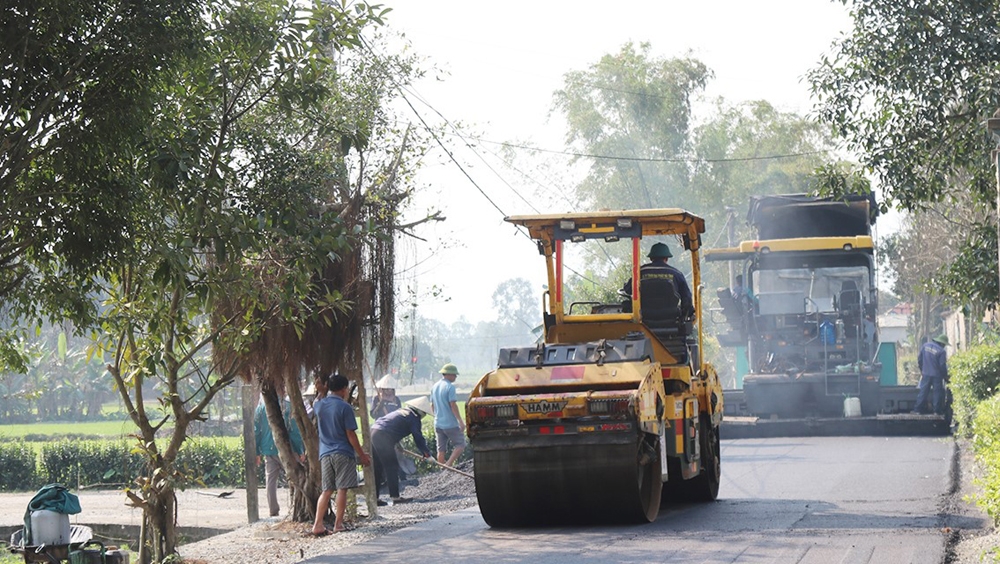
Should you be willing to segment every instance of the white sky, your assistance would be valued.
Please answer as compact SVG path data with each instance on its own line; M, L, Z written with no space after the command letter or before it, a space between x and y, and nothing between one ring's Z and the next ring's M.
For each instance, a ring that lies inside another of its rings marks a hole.
M585 69L629 41L652 43L652 55L666 57L695 56L716 73L706 92L708 98L723 96L729 103L763 98L782 110L806 113L811 109L808 86L802 79L840 34L850 29L851 20L843 3L827 0L666 0L607 2L552 0L489 2L462 0L398 0L387 17L388 28L405 36L431 73L412 88L411 100L425 121L460 123L485 141L527 142L550 150L563 150L561 116L550 114L554 92L561 87L565 72ZM409 239L401 243L397 257L403 286L412 286L415 275L421 296L419 314L450 322L463 315L472 322L493 318L490 299L497 283L516 276L528 278L541 294L545 266L531 242L502 220L504 215L535 213L523 200L528 200L542 213L571 211L572 204L557 195L571 187L559 174L525 170L530 178L504 165L493 155L501 150L496 144L478 143L474 153L455 135L442 138L479 189L439 149L428 156L416 179L421 188L410 220L431 209L440 210L448 220L419 230L426 243ZM436 285L443 292L439 298L426 295ZM682 202L663 202L663 207L684 207ZM734 202L736 209L745 209L746 202ZM504 212L490 204L480 189Z

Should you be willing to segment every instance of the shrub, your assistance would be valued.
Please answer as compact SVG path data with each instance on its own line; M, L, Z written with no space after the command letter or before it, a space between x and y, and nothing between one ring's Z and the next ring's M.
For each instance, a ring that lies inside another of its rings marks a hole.
M1000 345L991 344L973 347L957 354L949 360L950 387L953 397L954 418L958 425L958 432L967 437L972 435L972 426L977 404L993 395L997 391L1000 384Z
M982 488L982 493L976 496L977 502L993 520L995 525L1000 525L1000 393L979 404L972 424L973 438L972 444L975 450L976 456L983 469L984 475L976 481Z
M144 463L140 455L131 452L126 441L74 441L64 440L43 445L41 451L42 465L38 472L44 479L44 483L60 483L75 487L102 485L125 485L141 472Z
M0 443L0 491L33 491L48 483L61 483L72 489L95 486L116 488L128 485L145 471L145 460L127 439L113 440L63 440L41 444L38 455L29 443L19 440ZM187 479L186 483L210 487L245 487L242 441L236 443L222 439L188 438L179 454L176 467ZM263 464L258 469L258 483L264 484Z
M242 444L232 446L223 440L210 438L188 438L178 455L176 463L177 469L183 472L193 483L209 487L245 487L244 470L244 450Z
M36 483L36 452L23 441L17 441L0 443L0 491L24 491L33 489Z

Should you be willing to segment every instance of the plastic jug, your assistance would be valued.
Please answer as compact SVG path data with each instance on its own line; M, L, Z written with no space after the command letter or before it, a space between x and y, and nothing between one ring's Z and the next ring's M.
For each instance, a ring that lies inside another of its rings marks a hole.
M70 545L71 531L69 515L48 510L37 510L30 513L31 536L28 540L32 546L47 545Z
M861 405L860 398L854 397L849 397L844 400L844 418L861 417Z
M824 319L819 326L819 337L821 342L828 345L834 345L836 342L836 330L834 324L828 320Z

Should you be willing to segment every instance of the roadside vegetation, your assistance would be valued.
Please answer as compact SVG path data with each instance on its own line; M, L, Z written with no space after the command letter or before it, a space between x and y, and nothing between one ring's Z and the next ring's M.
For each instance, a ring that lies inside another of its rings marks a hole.
M1000 379L1000 349L995 326L980 322L1000 301L997 273L997 210L995 162L990 157L999 139L984 126L1000 105L1000 80L995 69L1000 57L995 36L977 32L998 27L1000 15L996 1L908 5L890 0L850 2L853 29L835 43L820 65L807 75L817 101L816 114L859 160L862 168L879 188L881 209L907 212L899 232L881 242L879 252L896 296L913 307L909 330L914 343L920 343L941 332L941 317L960 310L964 315L964 349L948 360L959 435L971 440L983 472L978 502L997 524L1000 520L1000 415L997 396ZM836 194L850 192L848 185L826 184Z
M60 440L42 443L17 440L0 442L0 472L3 476L0 491L34 491L46 484L61 483L72 490L101 489L123 489L144 473L145 461L141 453L134 449L129 440L123 438L116 440ZM245 487L242 437L222 438L193 438L178 457L176 466L192 478L188 486L207 487ZM264 475L262 466L257 470L261 484Z
M951 377L950 388L952 392L954 417L959 435L965 439L970 440L982 472L977 481L982 490L974 500L993 520L994 525L1000 525L1000 344L992 343L972 347L955 355L948 364Z
M79 424L43 423L0 426L0 491L34 491L49 483L60 483L74 490L124 488L143 472L144 458L134 449L128 435L130 422L103 421ZM242 436L194 437L178 457L177 466L187 475L192 477L189 487L246 487L243 463L244 444ZM432 416L423 419L423 434L430 450L437 450ZM437 469L430 461L417 461L418 470L422 473ZM407 437L400 444L408 450L417 453L412 437ZM264 469L262 464L257 467L258 487L263 487ZM471 459L472 450L467 449L460 460ZM464 402L459 402L459 407L464 413Z

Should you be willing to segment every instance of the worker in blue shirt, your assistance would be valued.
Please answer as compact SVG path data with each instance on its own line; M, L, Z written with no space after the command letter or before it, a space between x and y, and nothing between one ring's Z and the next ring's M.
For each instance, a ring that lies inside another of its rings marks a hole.
M354 527L343 520L347 502L347 490L358 487L357 463L367 466L371 463L369 455L363 451L356 433L357 423L353 408L347 401L349 380L341 374L316 374L314 382L319 399L314 406L319 436L319 449L322 492L317 502L315 518L311 535L320 536L350 530ZM326 528L325 517L335 491L334 506L335 522L333 531Z
M948 339L946 335L942 334L923 344L918 355L918 366L921 372L921 379L918 386L919 390L913 413L925 413L924 406L931 392L931 408L935 414L944 414L944 383L949 380L945 347L948 345Z

